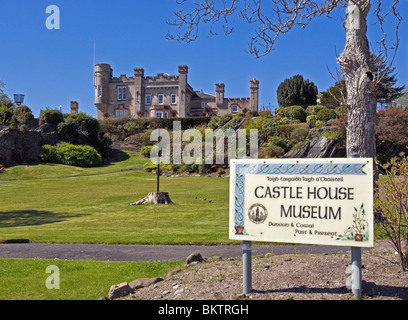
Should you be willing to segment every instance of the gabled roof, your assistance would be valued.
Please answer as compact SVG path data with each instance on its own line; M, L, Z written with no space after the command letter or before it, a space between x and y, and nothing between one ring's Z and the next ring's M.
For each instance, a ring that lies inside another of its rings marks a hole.
M194 91L194 95L193 93L192 99L196 98L197 100L197 98L202 99L215 99L215 96L210 94L199 91Z

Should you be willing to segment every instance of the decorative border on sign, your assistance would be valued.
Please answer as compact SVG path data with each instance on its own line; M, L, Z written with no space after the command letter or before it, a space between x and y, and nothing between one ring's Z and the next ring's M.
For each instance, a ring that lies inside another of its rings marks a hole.
M285 164L255 163L257 164L235 164L235 204L234 209L235 213L234 226L236 235L248 235L245 230L245 216L244 209L245 205L244 201L245 189L245 174L264 174L287 175L359 175L367 175L367 173L363 171L367 164L357 163L331 163L301 164L297 163Z

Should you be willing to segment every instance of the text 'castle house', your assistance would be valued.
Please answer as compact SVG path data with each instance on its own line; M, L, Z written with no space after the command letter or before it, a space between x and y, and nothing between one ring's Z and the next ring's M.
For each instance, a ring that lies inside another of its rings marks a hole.
M225 87L223 83L215 85L216 96L194 90L188 83L188 66L178 66L179 75L171 75L160 73L153 77L144 75L144 69L135 67L133 78L122 75L113 78L113 70L109 64L95 64L95 105L97 109L97 119L109 117L121 118L127 116L134 117L138 116L162 118L200 116L207 115L220 115L231 114L253 110L258 111L259 80L254 79L250 81L250 97L244 98L224 98Z

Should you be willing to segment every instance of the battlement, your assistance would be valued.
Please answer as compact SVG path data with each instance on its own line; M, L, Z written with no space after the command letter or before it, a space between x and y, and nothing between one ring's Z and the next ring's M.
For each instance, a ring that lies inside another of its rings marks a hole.
M179 65L178 68L178 70L180 74L183 73L188 73L188 66L186 65Z
M223 83L216 83L215 85L216 91L224 91L225 89L225 84Z
M138 77L143 77L144 75L144 69L142 68L134 68L134 73L135 77L140 76Z
M144 78L145 81L150 83L157 82L168 82L177 81L179 80L179 76L174 75L170 75L166 73L159 73L155 76L148 76Z
M250 80L250 88L259 88L259 80L258 80L254 78L255 79Z
M127 77L127 76L123 74L121 75L119 76L121 77L115 77L111 78L110 82L113 83L121 83L130 82L134 82L135 77Z
M248 97L244 97L240 98L227 98L228 102L231 103L245 103L250 101L250 98Z

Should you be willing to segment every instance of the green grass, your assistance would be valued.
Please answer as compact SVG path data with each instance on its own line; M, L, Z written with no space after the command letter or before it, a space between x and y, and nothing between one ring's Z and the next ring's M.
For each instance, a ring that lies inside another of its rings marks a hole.
M84 168L55 164L31 164L14 166L6 169L4 173L0 174L0 180L29 180L53 178L59 178L79 176L104 174L109 173L135 169L143 167L145 163L150 162L150 160L141 156L139 153L127 151L114 151L113 155L109 158L104 160L101 167Z
M127 282L140 278L149 277L165 277L168 271L181 267L183 262L170 261L168 262L112 262L89 260L68 261L64 260L32 259L0 259L1 281L0 300L95 300L101 296L107 296L111 285ZM57 266L59 270L60 289L47 289L46 284L46 279L55 273L46 273L46 268L51 265Z
M168 191L175 205L154 205L130 206L130 203L137 201L156 189L156 177L153 173L139 172L123 172L103 174L128 168L147 161L137 154L129 152L130 158L122 162L101 168L83 169L56 165L54 170L48 172L48 165L40 165L41 169L39 175L43 179L0 182L0 242L10 239L28 239L32 242L130 244L211 244L232 243L228 238L228 187L229 179L223 178L191 177L160 177L161 191ZM92 171L95 175L61 179L60 177L69 176L77 170L90 175ZM26 177L35 175L30 170L40 170L35 166L26 168ZM6 171L10 178L23 177L20 173L13 175ZM14 173L19 172L19 168L13 167ZM59 178L47 178L56 174Z

